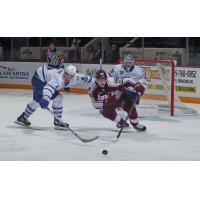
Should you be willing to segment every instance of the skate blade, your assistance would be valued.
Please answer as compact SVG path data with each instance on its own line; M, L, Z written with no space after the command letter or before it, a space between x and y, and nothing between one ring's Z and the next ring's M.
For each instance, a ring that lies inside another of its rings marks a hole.
M20 123L17 119L16 121L13 122L19 125L27 128L28 127L30 127L30 125L26 125L21 122Z
M54 126L54 129L57 130L65 130L65 131L70 129L67 127L62 127Z
M143 130L141 130L134 128L135 131L138 132L144 133L147 132L147 129Z
M122 129L127 129L131 127L129 126L125 127ZM116 129L117 128L119 129L123 127L117 127L116 125Z

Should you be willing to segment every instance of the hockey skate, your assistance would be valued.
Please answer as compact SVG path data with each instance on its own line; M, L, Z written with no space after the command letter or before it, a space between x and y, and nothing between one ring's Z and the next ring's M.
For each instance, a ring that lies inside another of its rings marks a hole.
M17 119L15 122L17 124L27 127L28 127L32 124L27 120L29 119L25 118L24 114L25 115L24 111Z
M140 132L145 131L146 131L146 126L142 125L138 123L133 124L135 123L131 123L134 129L138 130L136 131L142 131Z
M68 130L69 126L69 124L67 123L62 124L64 123L62 123L58 120L54 118L54 126L56 130Z
M124 127L125 128L130 127L128 126L130 125L121 118L122 119L118 122L116 126L118 127L116 128L122 128L123 125Z

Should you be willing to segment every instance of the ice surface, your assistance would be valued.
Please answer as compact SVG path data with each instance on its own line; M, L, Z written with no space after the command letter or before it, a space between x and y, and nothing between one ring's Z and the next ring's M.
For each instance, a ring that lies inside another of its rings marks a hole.
M148 129L147 133L139 133L131 128L125 129L117 143L110 142L116 137L118 129L116 128L114 123L104 118L98 114L98 110L95 110L92 106L88 95L64 94L64 107L63 120L69 123L72 129L83 137L88 138L99 135L99 139L90 143L83 143L67 131L58 131L53 129L53 119L49 112L39 108L30 118L33 129L27 129L13 123L22 112L27 104L32 98L32 90L22 90L0 89L0 160L81 160L105 160L103 161L115 160L200 160L200 116L175 117L165 116L161 116L154 118L141 119L141 123L145 124ZM200 114L200 105L190 104L191 107L196 109ZM104 155L100 152L104 149L108 150L108 155Z

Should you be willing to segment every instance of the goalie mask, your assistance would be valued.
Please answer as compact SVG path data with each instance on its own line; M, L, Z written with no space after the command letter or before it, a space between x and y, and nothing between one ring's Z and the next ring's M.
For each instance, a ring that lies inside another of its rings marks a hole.
M123 62L123 66L126 72L130 72L134 69L135 61L133 57L134 56L128 55L126 57L125 55Z

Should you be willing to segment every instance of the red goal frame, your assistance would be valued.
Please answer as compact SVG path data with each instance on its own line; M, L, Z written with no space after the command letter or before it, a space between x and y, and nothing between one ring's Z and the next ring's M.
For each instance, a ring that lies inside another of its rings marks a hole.
M170 115L173 116L174 116L174 109L175 111L174 106L175 104L174 103L175 83L175 61L171 60L156 60L140 59L136 59L135 62L138 63L154 63L169 64L167 65L171 66L171 89L170 94L171 92L170 107Z

